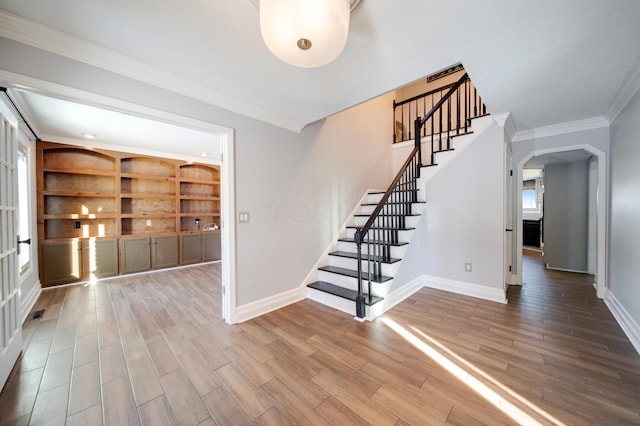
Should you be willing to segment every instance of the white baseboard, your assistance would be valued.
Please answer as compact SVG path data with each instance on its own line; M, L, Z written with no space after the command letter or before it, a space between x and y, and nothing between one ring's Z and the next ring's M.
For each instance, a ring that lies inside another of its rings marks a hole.
M25 321L29 313L35 304L40 295L42 291L41 283L38 280L27 295L22 295L21 300L21 304L22 324Z
M424 286L427 287L451 292L465 295L500 303L507 303L505 292L504 288L492 288L471 283L458 281L434 276L423 275L422 277Z
M380 302L370 307L368 317L367 315L367 320L372 320L391 309L418 291L423 287L423 278L419 276L398 288L387 295L382 302Z
M629 339L638 354L640 354L640 326L628 312L611 291L607 291L604 300L605 303L624 332Z
M275 295L237 307L235 314L236 323L240 323L299 301L306 297L306 287L304 286Z

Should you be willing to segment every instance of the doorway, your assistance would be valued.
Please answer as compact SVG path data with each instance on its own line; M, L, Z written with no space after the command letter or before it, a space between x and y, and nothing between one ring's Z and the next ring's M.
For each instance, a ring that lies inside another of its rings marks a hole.
M606 273L605 252L606 230L606 154L590 145L578 145L567 147L533 151L522 159L517 165L516 182L517 186L516 197L517 224L522 224L524 219L523 198L524 187L523 182L524 170L529 167L543 166L547 164L559 164L573 159L580 160L593 159L589 166L589 181L593 187L592 202L593 207L591 209L586 202L582 208L591 210L584 215L593 221L585 225L592 231L587 233L587 238L581 242L587 261L585 268L578 268L582 272L594 273L595 277L594 282L598 298L604 298L606 291ZM517 277L516 282L523 283L523 248L524 244L523 231L517 233L516 246ZM578 269L559 267L555 269L575 271ZM546 241L543 230L542 239ZM543 219L543 227L547 225ZM567 251L566 246L561 249ZM548 263L546 257L544 263Z
M230 128L132 103L60 85L52 85L47 82L24 76L10 75L11 81L0 73L0 77L5 77L3 85L17 92L33 93L112 112L121 113L128 116L132 120L138 118L170 125L189 131L212 135L219 141L219 148L194 151L193 159L178 155L174 158L220 165L221 173L221 212L222 270L221 274L222 300L222 316L226 323L235 323L236 289L235 226L235 148L234 131ZM83 144L79 137L80 132L72 132L73 137L59 137L59 142L73 144ZM150 152L154 147L153 137L150 138L151 147L141 147L135 152L144 155L158 155L158 151ZM44 131L35 130L42 136L53 139L50 135L51 123L44 121L43 127ZM89 142L85 144L105 149L119 150L117 146L100 145L100 142ZM206 154L220 154L219 161L202 158ZM166 157L171 157L172 151L166 151ZM184 142L175 145L191 146ZM135 129L135 125L127 127ZM110 127L105 122L105 128Z

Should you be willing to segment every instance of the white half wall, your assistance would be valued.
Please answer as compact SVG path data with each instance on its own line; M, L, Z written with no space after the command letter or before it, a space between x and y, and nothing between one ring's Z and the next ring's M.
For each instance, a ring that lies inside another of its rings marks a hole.
M504 149L504 129L492 120L490 125L476 136L455 159L444 167L426 183L426 207L394 282L394 287L410 281L419 276L427 276L434 287L459 293L461 288L486 289L492 300L504 300ZM465 263L471 263L471 271L465 271ZM480 297L481 292L469 291Z

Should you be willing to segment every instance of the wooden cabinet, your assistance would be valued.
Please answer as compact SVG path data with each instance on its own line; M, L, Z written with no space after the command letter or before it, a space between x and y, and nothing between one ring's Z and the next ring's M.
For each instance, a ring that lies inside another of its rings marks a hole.
M82 280L82 250L80 240L73 240L46 242L42 245L42 254L40 258L41 262L48 266L44 269L41 278L43 282L52 285L74 282Z
M152 268L157 269L178 266L178 240L177 235L168 235L166 236L160 236L152 237L151 241L152 253Z
M49 241L43 244L41 262L47 266L43 271L42 281L50 285L75 282L118 275L118 252L116 239L74 239L55 241Z
M203 261L215 255L215 249L204 250L205 238L199 238L202 229L220 225L220 175L218 166L98 149L91 149L48 142L37 142L37 154L38 226L41 280L44 286L166 267ZM182 239L177 236L185 233L195 233L198 244L186 239L183 254ZM198 246L198 259L189 251L194 243Z
M83 245L82 255L83 257L83 280L101 278L118 275L119 271L118 264L118 240L114 238L109 239L86 239L82 241Z
M125 274L146 271L151 269L150 245L150 241L149 237L136 237L132 238L126 238L120 239L120 273Z
M203 261L210 261L221 260L221 232L204 232L203 235Z
M180 234L180 263L184 265L206 261L221 260L220 231L204 231L198 233Z
M184 234L180 235L180 263L184 265L201 262L202 258L201 251L201 235L198 233L191 234Z

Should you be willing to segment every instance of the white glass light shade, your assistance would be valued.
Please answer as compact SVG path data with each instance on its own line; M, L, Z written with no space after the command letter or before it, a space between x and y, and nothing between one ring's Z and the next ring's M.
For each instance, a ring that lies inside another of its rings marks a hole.
M260 0L260 23L262 36L267 46L273 54L288 64L300 67L318 67L333 61L343 50L347 40L350 16L350 0Z

